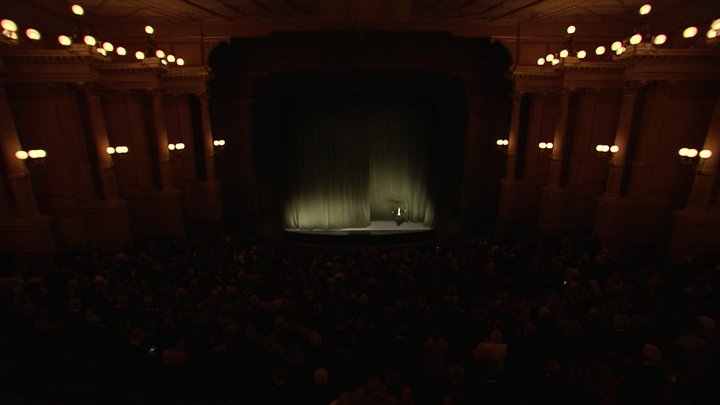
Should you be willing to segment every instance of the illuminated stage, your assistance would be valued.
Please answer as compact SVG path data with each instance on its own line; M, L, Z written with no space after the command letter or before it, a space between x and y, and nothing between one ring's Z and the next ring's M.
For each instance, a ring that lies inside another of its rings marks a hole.
M433 228L420 223L405 222L398 226L394 221L371 221L370 226L362 228L316 229L285 229L285 235L286 239L300 242L330 244L379 244L415 242L429 239L434 236Z

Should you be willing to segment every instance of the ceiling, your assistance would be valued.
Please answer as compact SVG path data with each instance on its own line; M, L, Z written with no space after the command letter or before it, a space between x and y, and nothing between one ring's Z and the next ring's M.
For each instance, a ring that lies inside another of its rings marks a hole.
M601 21L611 18L632 19L637 17L637 10L646 0L77 0L85 9L88 19L130 22L181 22L222 23L249 20L375 21L397 22L458 19L499 23L570 21ZM54 13L70 16L69 6L74 2L65 0L2 0L5 9L32 7L28 3ZM682 10L710 7L718 1L661 0L653 2L654 13L673 13Z

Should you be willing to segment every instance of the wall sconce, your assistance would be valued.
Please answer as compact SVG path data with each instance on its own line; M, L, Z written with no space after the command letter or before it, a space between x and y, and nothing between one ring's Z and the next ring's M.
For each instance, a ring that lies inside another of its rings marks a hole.
M224 148L225 144L225 140L223 139L219 139L217 140L213 140L213 145L216 149L221 150Z
M595 149L597 153L598 157L604 158L616 153L619 151L619 146L615 145L611 145L598 144Z
M705 149L698 152L698 150L693 148L688 148L684 147L679 150L678 153L683 164L702 164L704 161L712 156L712 151L708 149Z
M547 154L551 152L554 146L552 142L540 142L538 145L541 154Z
M15 153L15 157L19 160L24 162L28 162L34 166L39 166L44 164L44 160L47 155L46 151L42 149L33 149L28 151L20 150Z
M174 151L180 152L185 149L185 144L183 143L170 143L169 145L168 143L168 148L171 152Z
M509 144L509 140L507 139L497 139L496 142L497 148L501 151L506 152Z
M106 149L106 153L110 155L113 159L113 160L118 159L124 159L125 155L129 152L129 148L126 146L121 145L116 147L108 146Z

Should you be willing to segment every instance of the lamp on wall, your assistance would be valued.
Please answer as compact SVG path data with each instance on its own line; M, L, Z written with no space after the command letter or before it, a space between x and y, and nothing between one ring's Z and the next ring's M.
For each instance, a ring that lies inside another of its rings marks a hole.
M172 143L168 144L168 149L172 152L181 153L185 148L185 144L181 142L182 143Z
M611 145L600 144L596 145L595 149L597 153L598 157L605 158L606 158L618 152L619 150L619 146L615 145Z
M26 165L37 166L43 165L46 157L48 153L43 149L32 149L27 151L21 150L16 151L15 156L17 159L23 161Z
M218 140L213 140L213 145L216 150L218 150L218 151L223 149L225 145L225 140L223 139L216 139Z
M108 146L106 149L106 153L110 155L113 159L114 160L119 160L124 159L126 154L130 151L128 147L123 145L112 147L114 146Z
M706 160L712 156L712 151L708 149L704 149L700 151L694 148L684 147L678 150L678 154L683 164L693 165L698 164L703 164L705 160Z
M509 143L509 140L507 139L497 139L496 141L496 145L499 150L505 152L506 154Z
M538 145L541 154L550 154L554 146L552 142L540 142Z

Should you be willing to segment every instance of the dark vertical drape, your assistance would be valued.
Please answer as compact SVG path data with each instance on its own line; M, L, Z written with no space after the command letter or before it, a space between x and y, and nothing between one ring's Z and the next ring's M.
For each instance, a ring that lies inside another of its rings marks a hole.
M434 208L428 185L432 161L433 140L436 129L431 102L401 98L337 98L305 99L289 103L285 132L286 148L285 184L288 190L284 210L285 226L290 228L313 229L330 229L368 226L371 220L390 220L392 209L399 206L407 210L407 216L410 221L432 225Z

